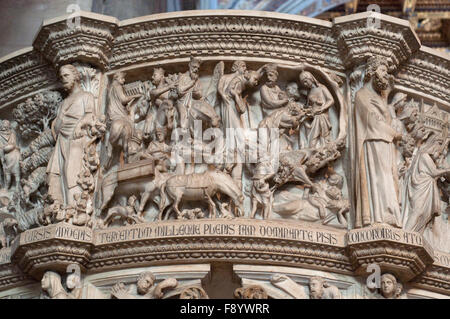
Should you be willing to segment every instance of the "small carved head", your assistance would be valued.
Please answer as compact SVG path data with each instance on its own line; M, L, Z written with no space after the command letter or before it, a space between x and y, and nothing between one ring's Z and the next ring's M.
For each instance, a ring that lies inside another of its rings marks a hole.
M7 120L3 120L1 124L0 130L5 131L9 131L11 127L11 125L9 121Z
M43 291L47 293L50 298L57 298L62 296L60 295L66 295L66 292L63 287L61 282L61 278L59 274L55 272L51 271L47 271L43 276L41 282L41 287Z
M190 58L189 67L189 71L192 78L196 79L198 78L198 74L201 63L200 59L192 57Z
M136 204L137 197L135 195L131 195L128 199L128 205L130 206L134 206L135 202Z
M155 278L152 272L148 271L140 274L137 280L137 290L140 295L143 295L147 293L154 284L155 280Z
M258 81L260 77L260 73L257 71L250 70L245 73L245 77L247 81L247 86L252 87L254 87L258 85Z
M315 78L310 72L306 71L302 71L299 76L299 80L301 85L306 88L309 89L313 88L314 86L318 86L317 80Z
M232 66L231 70L234 74L234 72L238 72L239 74L243 74L247 71L246 64L244 61L238 60L236 61L234 61Z
M160 142L164 142L166 135L166 128L164 127L158 126L155 131L156 137L159 143Z
M123 72L118 72L114 74L113 79L117 81L122 85L125 83L125 73Z
M408 97L407 94L401 92L397 92L394 96L391 103L393 106L395 110L403 108L405 106L407 98Z
M381 295L386 298L395 298L398 293L398 285L397 280L394 275L393 275L389 273L386 273L381 276Z
M153 71L152 79L152 83L155 85L158 85L164 78L164 74L165 72L163 68L155 68Z
M335 174L330 175L328 178L328 183L329 185L339 187L337 188L342 189L344 180L343 181L343 177L340 175L335 173Z
M310 293L310 297L313 299L321 299L322 296L324 291L324 280L322 277L314 276L316 277L311 277L309 283Z
M266 72L266 73L268 81L270 82L274 82L276 81L278 77L278 73L276 64L269 64L265 66Z
M81 76L79 72L76 68L76 67L70 64L66 64L68 65L63 65L60 69L59 73L64 87L67 90L71 90L75 85L75 84L80 82L81 80Z
M288 98L295 101L299 99L300 97L300 96L298 88L298 84L295 82L291 82L286 86L286 90Z
M389 68L389 63L387 59L379 56L373 56L368 59L366 66L366 72L364 80L366 83L373 79L374 89L379 92L388 88L390 83Z
M66 285L69 290L72 290L78 286L79 286L80 282L80 277L76 273L72 273L68 275L66 279Z

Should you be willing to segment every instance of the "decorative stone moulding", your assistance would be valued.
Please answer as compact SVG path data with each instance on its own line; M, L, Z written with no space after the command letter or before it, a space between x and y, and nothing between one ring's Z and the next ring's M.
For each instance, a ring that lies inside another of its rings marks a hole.
M19 269L17 265L11 262L11 248L4 248L0 250L0 290L9 289L18 286L33 282L32 278L25 274Z
M419 39L411 27L408 21L373 12L365 12L359 14L335 18L333 26L343 63L347 69L352 69L356 66L364 64L368 57L372 55L378 55L388 58L393 64L395 68L410 58L421 46Z
M420 92L421 96L431 101L439 103L445 111L450 112L450 61L447 54L426 47L422 47L416 52L415 52L408 62L403 64L399 69L395 80L398 88L408 92Z
M86 271L86 266L90 259L93 234L91 229L63 223L53 225L29 230L20 234L20 237L15 240L12 247L11 258L12 262L19 266L24 272L37 279L42 278L43 273L48 270L60 271L65 272L68 266L72 264L78 265L82 271Z
M434 253L432 249L419 233L409 232L387 226L377 226L351 230L347 233L347 241L350 258L356 273L363 276L368 275L367 268L370 264L377 263L380 267L382 272L391 272L395 274L404 281L409 281L424 271L428 265L432 265Z
M94 271L107 271L127 267L136 267L177 263L181 260L185 262L212 262L217 261L267 263L285 265L301 265L334 271L340 273L351 274L351 266L345 254L345 232L326 228L320 229L291 224L284 221L234 220L209 220L205 221L172 221L140 224L132 226L93 231L89 228L73 226L63 223L34 229L24 232L14 244L12 258L25 272L37 277L45 270L65 270L68 264L76 263L85 270Z
M8 142L19 159L14 177L22 181L23 196L13 205L17 190L0 182L0 233L3 247L0 251L0 297L8 296L9 289L39 283L47 272L63 281L69 265L76 264L87 279L83 296L125 296L124 289L138 283L141 271L146 276L155 269L155 287L165 279L195 279L199 289L207 272L213 278L222 266L239 279L241 297L260 291L263 296L296 297L295 291L309 292L308 284L324 275L330 296L365 297L368 265L375 263L407 289L416 288L419 296L450 296L450 256L443 239L390 226L407 228L406 224L368 215L363 228L357 228L352 163L354 158L355 108L368 107L367 117L381 122L387 112L373 113L371 107L391 108L397 124L405 133L392 139L402 139L402 168L409 173L422 143L414 139L423 128L445 137L450 109L450 56L422 46L407 21L369 12L338 18L331 22L286 14L232 10L212 10L152 15L118 22L115 18L85 12L44 21L31 46L0 59L0 110L4 115L0 124L0 149ZM183 125L198 116L210 128L225 127L222 111L232 109L241 112L232 124L246 120L250 128L282 128L285 146L298 135L298 141L280 152L280 168L269 178L258 165L242 166L240 175L203 163L185 174L192 166L182 166L180 180L174 179L173 165L164 157L173 150L166 133L184 122L175 117L186 104L190 109ZM375 89L374 75L362 70L377 62L376 72L388 89ZM439 171L446 156L434 160L429 149L420 149ZM36 110L48 110L48 119L27 121ZM204 267L193 277L192 269L182 276L182 265ZM70 177L71 189L65 188L67 164L75 164ZM315 137L300 128L308 120L318 133ZM57 131L69 117L69 133L65 136ZM433 177L444 174L427 174L434 188L445 189ZM370 90L369 94L355 102L357 91ZM58 113L75 105L77 114ZM47 180L57 181L45 195ZM304 107L318 104L328 106L320 110ZM58 158L57 148L71 155ZM403 173L403 186L411 175ZM180 187L186 193L173 195ZM26 139L25 129L33 133ZM57 80L58 73L67 80Z
M427 289L434 290L448 295L450 288L450 255L439 251L435 251L433 264L428 266L426 270L413 280L415 286Z
M160 14L122 21L115 37L113 55L110 61L112 69L148 62L169 59L197 56L214 59L221 58L233 60L237 57L253 59L273 59L286 62L306 62L322 66L338 71L343 71L336 42L332 34L332 24L325 21L304 17L275 13L256 12L236 10L206 10L204 11L186 11L181 15L177 13Z
M80 12L75 14L47 20L44 21L33 43L33 47L43 55L56 69L65 64L77 61L89 63L103 70L107 70L109 66L109 60L114 40L114 33L118 24L118 20L112 17L105 16L87 12Z
M0 59L0 107L9 102L27 95L42 89L57 85L57 81L55 72L51 65L37 52L31 48L32 47L17 51Z

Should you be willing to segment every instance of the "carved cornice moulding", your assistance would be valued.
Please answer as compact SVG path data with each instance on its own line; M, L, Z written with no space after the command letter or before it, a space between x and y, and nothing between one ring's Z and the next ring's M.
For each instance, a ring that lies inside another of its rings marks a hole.
M417 233L394 228L387 226L381 225L379 226L367 227L348 231L347 237L347 246L349 251L349 255L355 270L355 273L363 275L367 274L366 270L369 265L373 263L380 265L382 272L392 272L404 281L409 281L424 271L428 265L432 265L434 258L434 253L431 247L422 236Z
M32 278L25 274L19 269L17 265L11 263L11 248L2 248L0 251L0 290L10 289L17 286L25 285L28 283L32 282Z
M421 46L420 41L407 20L400 19L370 11L363 13L335 18L333 26L338 45L343 62L346 68L351 69L358 65L363 64L368 57L372 55L380 55L391 60L395 68L410 58Z
M433 98L439 103L439 100L446 102L446 106L445 111L450 112L450 59L448 54L441 52L422 46L410 59L409 61L400 67L396 77L396 82L397 84L412 90L423 92Z
M439 251L435 251L434 258L434 263L427 268L426 271L413 280L413 285L418 287L444 293L447 294L450 289L450 255Z
M14 52L0 59L0 106L8 102L25 95L56 84L56 75L54 70L50 64L38 53L31 47Z
M313 63L336 70L343 70L336 45L331 32L331 23L314 19L284 14L270 14L266 12L226 10L209 10L205 11L187 11L180 15L175 13L161 14L122 21L117 32L111 62L111 68L117 68L136 63L144 63L160 59L186 57L193 55L204 56L231 55L252 58L273 58L288 61Z
M108 69L110 53L113 45L115 28L117 28L118 20L112 17L86 12L81 12L75 15L68 15L44 21L33 42L33 47L38 51L57 68L65 64L77 61L90 63L98 67L103 70Z
M373 13L361 13L335 19L334 24L322 20L286 14L252 11L228 10L206 10L159 14L120 21L112 17L88 12L64 16L44 21L34 40L33 47L17 51L0 59L0 103L4 104L17 98L55 84L56 69L63 64L77 61L89 63L105 71L160 61L183 60L192 55L207 59L229 56L234 59L253 60L262 62L283 60L287 63L307 62L339 72L343 72L365 62L368 55L375 54L389 57L400 71L397 84L408 89L413 89L421 93L435 96L438 102L450 103L450 96L448 86L450 57L446 54L421 46L417 37L407 21L380 14L380 29L367 28L367 21ZM71 29L66 21L75 24L78 16L80 24ZM431 81L423 81L422 73Z
M405 281L413 280L412 285L450 295L450 290L448 277L450 272L450 256L431 249L421 235L384 226L359 229L348 232L327 227L280 220L271 221L243 219L227 220L211 219L209 220L178 220L147 223L130 226L97 230L61 223L29 230L21 234L14 242L11 249L4 250L4 261L1 267L0 290L9 289L13 283L23 284L27 274L39 280L45 270L51 270L65 272L68 265L75 263L88 273L104 272L127 268L197 263L222 262L299 267L327 271L339 274L368 276L363 271L371 261L382 265L383 271L393 272ZM376 237L367 236L374 229L384 230L382 235L379 230ZM18 266L23 272L16 270L12 272L12 266Z

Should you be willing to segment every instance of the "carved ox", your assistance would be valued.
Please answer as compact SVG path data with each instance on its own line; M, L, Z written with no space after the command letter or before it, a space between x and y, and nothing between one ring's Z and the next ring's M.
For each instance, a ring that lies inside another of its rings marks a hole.
M174 209L179 219L182 214L178 206L182 199L186 201L197 201L208 200L210 218L216 215L216 205L212 199L217 193L221 193L230 197L242 217L243 213L243 202L244 198L241 191L231 176L221 171L214 169L210 169L203 173L196 173L185 175L176 175L168 178L161 188L161 197L159 217L160 221L166 207L173 203L168 212Z

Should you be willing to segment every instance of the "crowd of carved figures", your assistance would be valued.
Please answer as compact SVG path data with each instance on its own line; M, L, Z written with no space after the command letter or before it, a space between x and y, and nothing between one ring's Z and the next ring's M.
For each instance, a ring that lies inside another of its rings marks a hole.
M310 64L287 65L270 63L249 68L243 60L215 63L211 75L202 70L202 59L191 58L184 73L167 73L162 67L155 67L140 79L127 83L127 73L119 71L110 74L106 99L99 99L99 71L87 65L64 65L58 70L64 90L41 92L16 105L10 120L0 121L0 236L2 248L8 247L17 234L30 228L63 222L91 228L107 228L166 219L233 218L290 219L345 229L385 224L422 234L437 249L448 251L448 212L450 169L447 162L448 142L448 114L419 97L395 91L389 60L373 56L366 61L363 72L351 74L347 84L344 77ZM143 298L160 298L162 288L157 286L141 294ZM123 285L116 285L112 295L122 299L129 294ZM339 297L339 292L322 283L325 296ZM47 286L61 280L49 272L44 279ZM249 150L257 150L256 160L248 160ZM61 288L54 288L63 295L72 296ZM185 294L202 295L201 291L192 291ZM236 294L245 297L245 290Z
M117 299L162 299L169 298L192 299L209 299L208 295L201 284L183 283L172 277L158 280L151 271L144 271L137 276L136 282L128 285L120 281L110 287L107 294L110 298ZM274 274L266 284L245 285L235 290L233 295L237 299L265 299L277 297L267 291L278 290L290 298L297 299L344 299L342 292L338 287L328 282L325 278L318 276L310 277L306 285L298 283L286 275ZM63 281L60 274L48 270L43 276L41 282L42 293L41 298L60 299L81 299L83 283L80 275L76 273L68 273ZM406 299L402 285L395 276L389 273L383 273L380 279L379 288L369 289L363 294L366 299Z
M447 206L449 169L447 164L448 132L448 115L438 108L400 92L393 93L393 80L387 59L370 57L359 83L352 74L350 83L351 97L346 99L342 78L321 68L307 64L290 65L266 64L252 71L242 60L233 61L228 74L224 62L217 63L211 75L201 77L202 60L191 57L187 72L167 74L163 68L154 67L150 78L126 83L126 72L116 72L111 76L104 113L98 103L98 71L86 65L65 65L60 68L59 73L65 92L46 91L26 99L13 110L13 121L3 120L0 124L0 134L2 229L3 237L34 227L65 221L74 225L101 228L139 223L156 219L234 218L239 217L270 219L274 218L295 219L342 228L367 226L381 223L421 233L429 231L428 239L442 246L442 233L449 227L439 217ZM121 179L133 165L147 165L152 170L139 180L131 185ZM350 153L350 174L342 171L343 152ZM249 162L245 147L258 150L256 160ZM279 79L279 71L296 76L283 83ZM195 136L214 131L209 143ZM354 205L354 217L349 215Z

